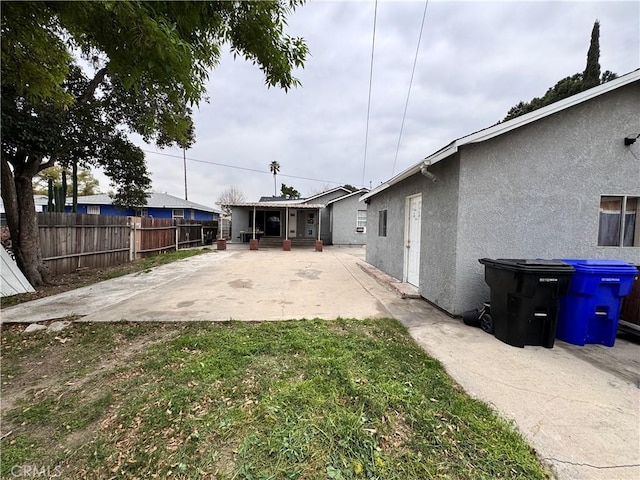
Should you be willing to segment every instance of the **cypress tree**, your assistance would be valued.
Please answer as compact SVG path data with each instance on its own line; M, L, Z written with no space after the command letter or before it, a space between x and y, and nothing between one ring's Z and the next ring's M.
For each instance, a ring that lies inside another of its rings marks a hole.
M577 73L561 80L548 90L542 98L537 97L528 102L520 102L509 110L506 117L501 122L507 121L530 112L588 89L617 78L618 75L608 70L601 74L599 59L600 54L599 39L599 20L596 20L592 30L590 46L587 55L587 60L586 67L583 73Z
M596 20L592 29L590 46L587 55L587 60L586 67L583 74L583 85L585 89L591 88L600 84L600 69L599 58L600 54L599 39L599 21Z

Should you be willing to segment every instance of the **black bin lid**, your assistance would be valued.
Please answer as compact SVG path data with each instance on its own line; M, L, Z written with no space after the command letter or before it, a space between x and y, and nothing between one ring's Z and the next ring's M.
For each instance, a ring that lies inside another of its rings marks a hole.
M483 258L478 261L487 267L519 272L532 273L572 274L575 270L573 266L559 260L533 259L495 259Z

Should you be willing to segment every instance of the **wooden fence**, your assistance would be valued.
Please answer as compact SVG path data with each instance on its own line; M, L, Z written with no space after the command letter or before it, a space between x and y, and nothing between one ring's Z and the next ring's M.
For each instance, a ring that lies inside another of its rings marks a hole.
M174 250L202 245L204 228L211 228L213 223L217 232L217 222L200 222L184 219L154 219L150 218L54 213L37 213L42 256L53 275L72 272L82 268L102 268L125 263L140 258Z
M53 274L72 272L80 268L100 268L125 263L130 260L130 229L128 217L73 214L50 212L38 213L38 222L41 250L43 259Z

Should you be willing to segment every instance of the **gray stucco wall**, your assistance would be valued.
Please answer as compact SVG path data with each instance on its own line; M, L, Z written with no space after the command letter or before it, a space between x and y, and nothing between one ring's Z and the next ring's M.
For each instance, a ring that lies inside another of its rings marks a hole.
M330 214L329 209L323 208L320 212L320 217L321 227L320 225L321 234L320 238L325 244L329 244L331 240L330 221ZM338 190L309 200L309 203L326 205L330 201L345 195L347 193L343 190Z
M394 186L368 199L367 228L367 245L365 257L366 261L384 272L402 281L403 271L403 255L404 215L405 207L404 202L399 193L401 189ZM383 210L387 210L387 236L379 236L379 213Z
M640 264L640 247L597 247L600 195L625 195L640 196L640 149L638 145L624 146L623 138L632 132L640 132L640 85L636 82L488 141L463 147L460 153L460 196L454 313L458 314L477 305L488 298L489 291L484 281L484 267L478 262L478 258L584 258L617 259Z
M370 199L368 214L368 227L366 261L399 280L404 280L405 230L407 197L417 194L422 194L421 245L419 294L446 310L452 309L455 295L456 238L456 229L458 205L458 160L454 157L446 163L437 164L428 169L440 179L435 183L420 174L415 175L395 185ZM379 210L387 208L387 237L378 237Z
M362 245L366 243L366 232L357 232L357 214L358 210L367 210L367 205L363 202L359 201L360 195L354 195L342 200L336 201L328 206L326 210L330 210L331 218L330 224L332 228L330 240L333 245Z
M419 173L372 197L369 204L366 261L398 279L403 280L405 212L405 197L422 192L421 262L419 291L423 297L456 316L488 299L489 290L484 281L484 267L478 262L478 258L608 258L640 263L640 247L597 247L600 195L621 195L640 196L640 141L631 146L624 146L623 138L633 132L640 133L640 87L636 82L482 143L463 146L458 154L429 168L440 180L434 184ZM388 209L388 237L378 237L378 211L382 209Z
M452 287L455 283L457 246L458 198L459 163L457 155L445 162L429 167L429 171L435 174L439 181L435 183L419 174L418 175L423 186L422 215L421 258L419 293L425 298L442 308L449 311L455 308L455 291Z
M247 229L249 222L249 210L245 208L232 208L232 212L231 217L232 221L231 242L242 243L242 240L240 232Z

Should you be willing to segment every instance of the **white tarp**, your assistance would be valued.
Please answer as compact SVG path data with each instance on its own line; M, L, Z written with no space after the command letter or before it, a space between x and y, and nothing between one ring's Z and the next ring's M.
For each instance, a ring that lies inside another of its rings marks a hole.
M34 289L18 267L15 261L10 256L4 248L0 246L0 251L1 261L0 265L1 269L0 274L1 279L0 286L0 296L10 296L22 293L30 292L34 292Z

